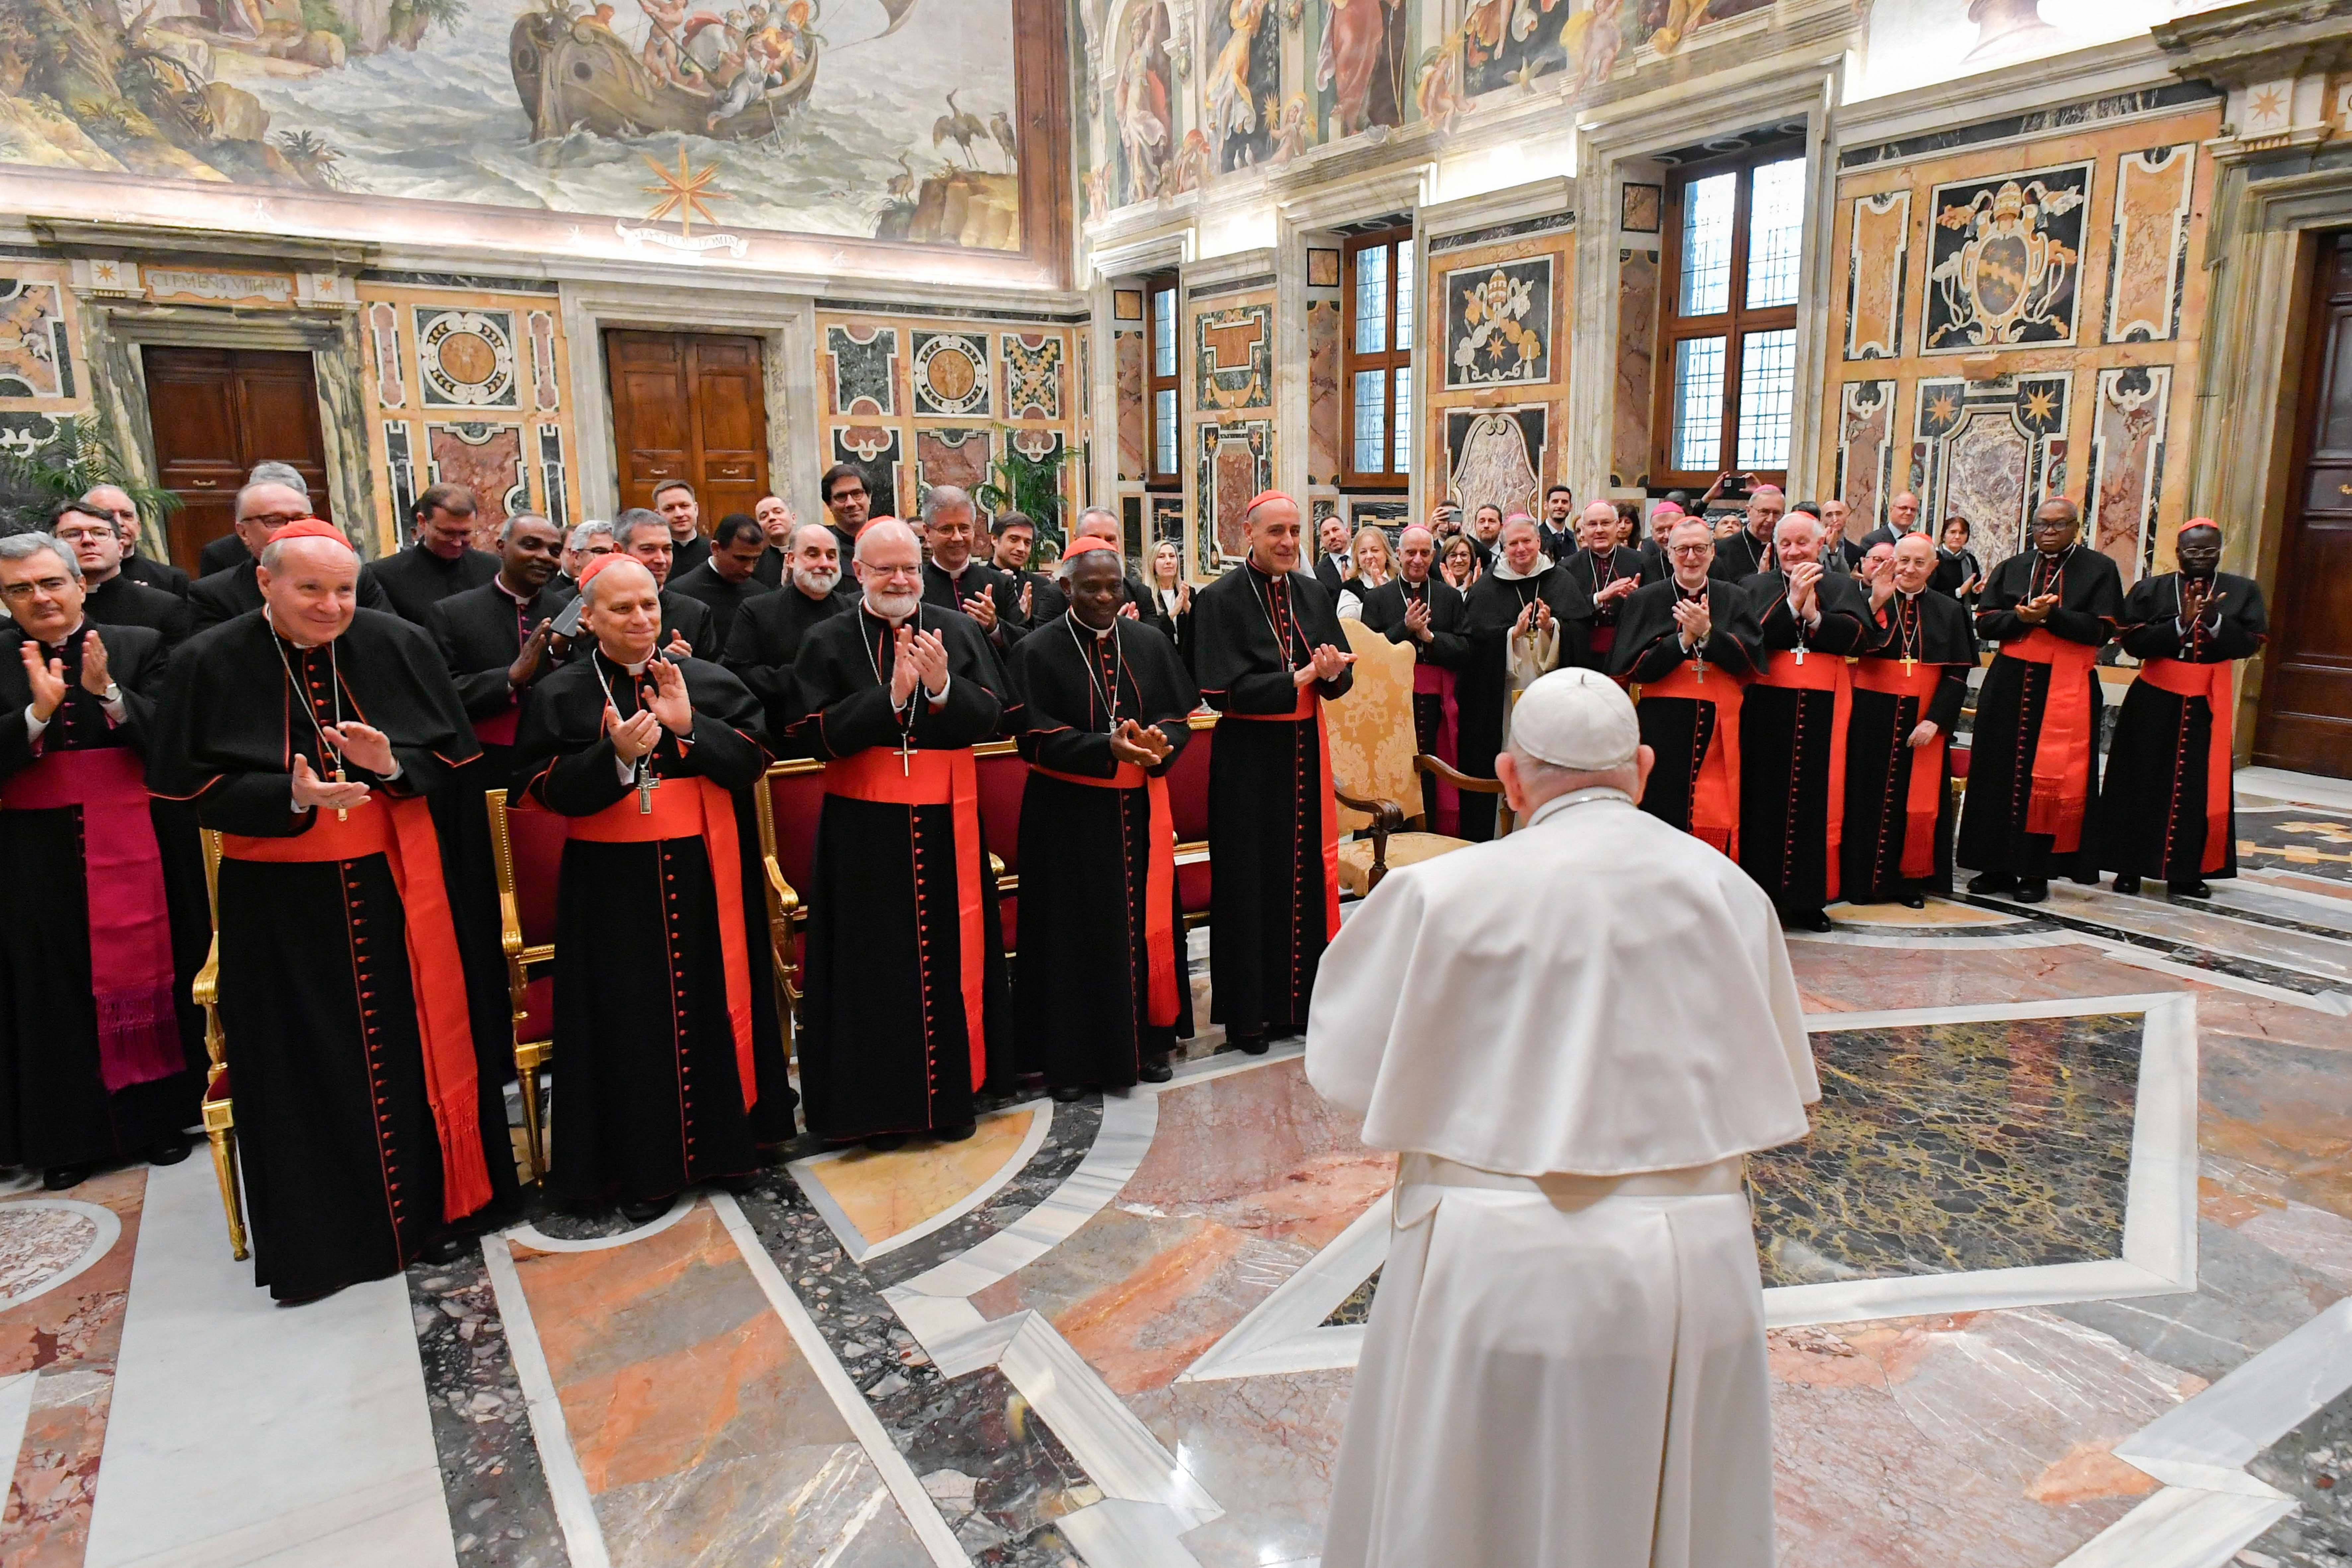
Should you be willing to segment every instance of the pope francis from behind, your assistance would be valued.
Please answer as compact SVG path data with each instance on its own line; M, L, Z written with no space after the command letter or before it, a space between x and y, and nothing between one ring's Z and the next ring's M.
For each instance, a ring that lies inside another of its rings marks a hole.
M1306 1070L1327 1100L1364 1116L1363 1142L1401 1154L1391 1235L1338 1463L1323 1568L1770 1568L1773 1559L1770 1432L1760 1281L1742 1177L1744 1155L1804 1136L1819 1089L1790 963L1770 901L1731 859L1634 806L1652 762L1625 693L1599 673L1568 668L1542 677L1522 695L1496 773L1523 827L1507 838L1391 872L1328 947L1314 992ZM1528 919L1566 896L1588 917L1563 923Z

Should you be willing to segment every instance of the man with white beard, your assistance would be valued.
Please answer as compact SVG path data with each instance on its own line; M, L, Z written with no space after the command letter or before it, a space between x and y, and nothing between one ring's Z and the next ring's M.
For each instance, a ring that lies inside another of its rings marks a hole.
M1005 971L993 879L982 834L973 746L996 731L1008 688L984 632L968 613L923 601L924 565L912 529L895 519L874 519L860 531L855 553L863 602L818 624L804 637L793 671L804 713L792 735L827 765L813 859L800 1055L807 1125L825 1139L893 1148L918 1131L959 1140L973 1132L978 1093L991 1077L1007 1082Z
M719 661L747 686L764 707L772 748L783 758L808 754L786 738L785 728L806 715L793 672L800 647L811 628L853 607L858 602L856 588L843 584L838 536L824 523L806 523L793 529L787 553L788 580L775 591L749 600L738 611Z
M1769 900L1730 859L1634 806L1654 760L1625 693L1600 673L1566 668L1543 676L1521 697L1496 773L1523 826L1509 838L1391 871L1327 950L1317 982L1305 1070L1325 1099L1364 1118L1363 1142L1402 1154L1390 1244L1336 1468L1324 1568L1424 1568L1438 1563L1593 1568L1768 1568L1773 1562L1770 1423L1760 1283L1742 1171L1745 1155L1803 1136L1819 1089L1792 972ZM1526 920L1562 888L1578 889L1579 921Z

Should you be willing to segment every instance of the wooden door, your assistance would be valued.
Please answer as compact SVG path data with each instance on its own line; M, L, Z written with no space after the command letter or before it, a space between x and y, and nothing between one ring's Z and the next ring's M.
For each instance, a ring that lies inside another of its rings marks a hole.
M730 511L749 513L768 487L768 450L760 340L751 337L614 330L604 334L623 507L651 507L654 487L669 479L684 479L696 488L705 533Z
M2304 385L2310 390L2293 493L2281 549L2253 760L2266 765L2337 777L2352 777L2352 233L2323 241L2310 320L2310 356Z
M143 353L153 447L162 486L177 493L183 503L167 520L169 552L173 563L194 574L203 545L233 530L236 496L253 466L267 459L289 463L303 475L316 504L326 505L324 444L311 357L307 352L148 346Z

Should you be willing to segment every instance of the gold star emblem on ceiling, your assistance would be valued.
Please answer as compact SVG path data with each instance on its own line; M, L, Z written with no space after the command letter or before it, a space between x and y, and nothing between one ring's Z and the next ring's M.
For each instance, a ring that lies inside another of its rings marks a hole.
M1957 406L1948 394L1938 394L1931 402L1929 407L1930 417L1940 423L1950 420L1957 414Z
M2284 95L2275 85L2262 89L2249 102L2249 111L2252 118L2265 121L2277 118L2283 113L2284 106Z
M691 223L697 216L709 224L716 225L716 217L705 204L709 201L733 199L730 194L709 188L719 170L716 163L698 171L689 169L684 148L679 149L677 170L671 171L641 153L661 184L640 188L661 198L646 215L648 221L658 221L675 215L681 225L681 235L690 237Z
M2028 395L2025 404L2025 411L2028 418L2036 421L2045 421L2052 417L2054 410L2054 401L2052 394L2045 390L2037 390Z

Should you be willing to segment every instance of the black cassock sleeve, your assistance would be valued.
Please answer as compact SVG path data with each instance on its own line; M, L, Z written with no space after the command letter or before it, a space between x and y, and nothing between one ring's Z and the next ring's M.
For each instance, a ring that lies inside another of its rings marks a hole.
M872 636L863 611L852 611L813 628L803 640L794 673L808 714L791 728L820 760L844 758L874 747L896 747L901 737L901 718L890 702L887 683L897 652L887 639L878 653L859 639ZM923 749L948 750L973 746L993 734L1003 713L1006 684L993 650L976 624L958 612L930 607L918 613L920 626L945 639L950 675L943 700L935 704L919 686L914 700L913 743Z
M1948 737L1953 733L1963 707L1967 694L1969 666L1945 664L1937 688L1922 718L1936 724L1940 731Z
M1218 710L1241 714L1282 715L1296 710L1299 689L1251 580L1247 565L1235 567L1222 582L1234 584L1223 593L1202 592L1194 597L1195 666L1201 695ZM1336 598L1326 586L1304 574L1292 573L1287 579L1291 613L1308 648L1329 645L1344 651L1348 646L1336 616ZM1315 682L1319 695L1328 701L1344 694L1352 685L1351 668L1335 680Z
M1622 615L1610 672L1617 679L1641 684L1661 679L1685 658L1672 611L1675 599L1672 590L1654 594L1649 586L1637 591ZM1698 653L1708 664L1738 676L1754 672L1763 636L1748 595L1738 585L1711 578L1707 590L1711 621L1709 635Z
M2103 646L2124 612L2119 574L2111 560L2080 546L2066 571L2060 606L2053 608L2041 626L2059 637L2094 647ZM1979 603L1976 624L1979 637L2002 643L2027 636L2035 626L2015 614L2031 583L2034 555L2031 551L2011 557L1993 569Z
M1021 717L1016 743L1024 759L1054 771L1086 777L1112 778L1118 769L1092 683L1078 649L1066 637L1051 634L1051 624L1016 647L1008 664ZM1181 753L1192 734L1186 716L1198 705L1198 692L1167 637L1147 626L1131 626L1121 630L1122 654L1127 665L1121 682L1123 704L1134 703L1146 728L1157 728L1171 745L1169 755L1152 773L1164 774Z
M1866 594L1849 577L1825 572L1816 587L1821 624L1806 630L1803 640L1811 651L1842 656L1857 653L1876 644L1884 631L1870 616ZM1786 576L1777 573L1759 574L1743 585L1757 618L1763 647L1775 649L1793 649L1798 640L1798 622L1789 605Z
M2126 596L2118 630L2123 650L2138 659L2180 658L2182 637L2179 622L2178 574L2143 579ZM2206 639L2201 649L2208 662L2249 658L2266 640L2266 615L2259 586L2250 580L2221 574L2215 582L2221 603L2210 606L2203 617Z

